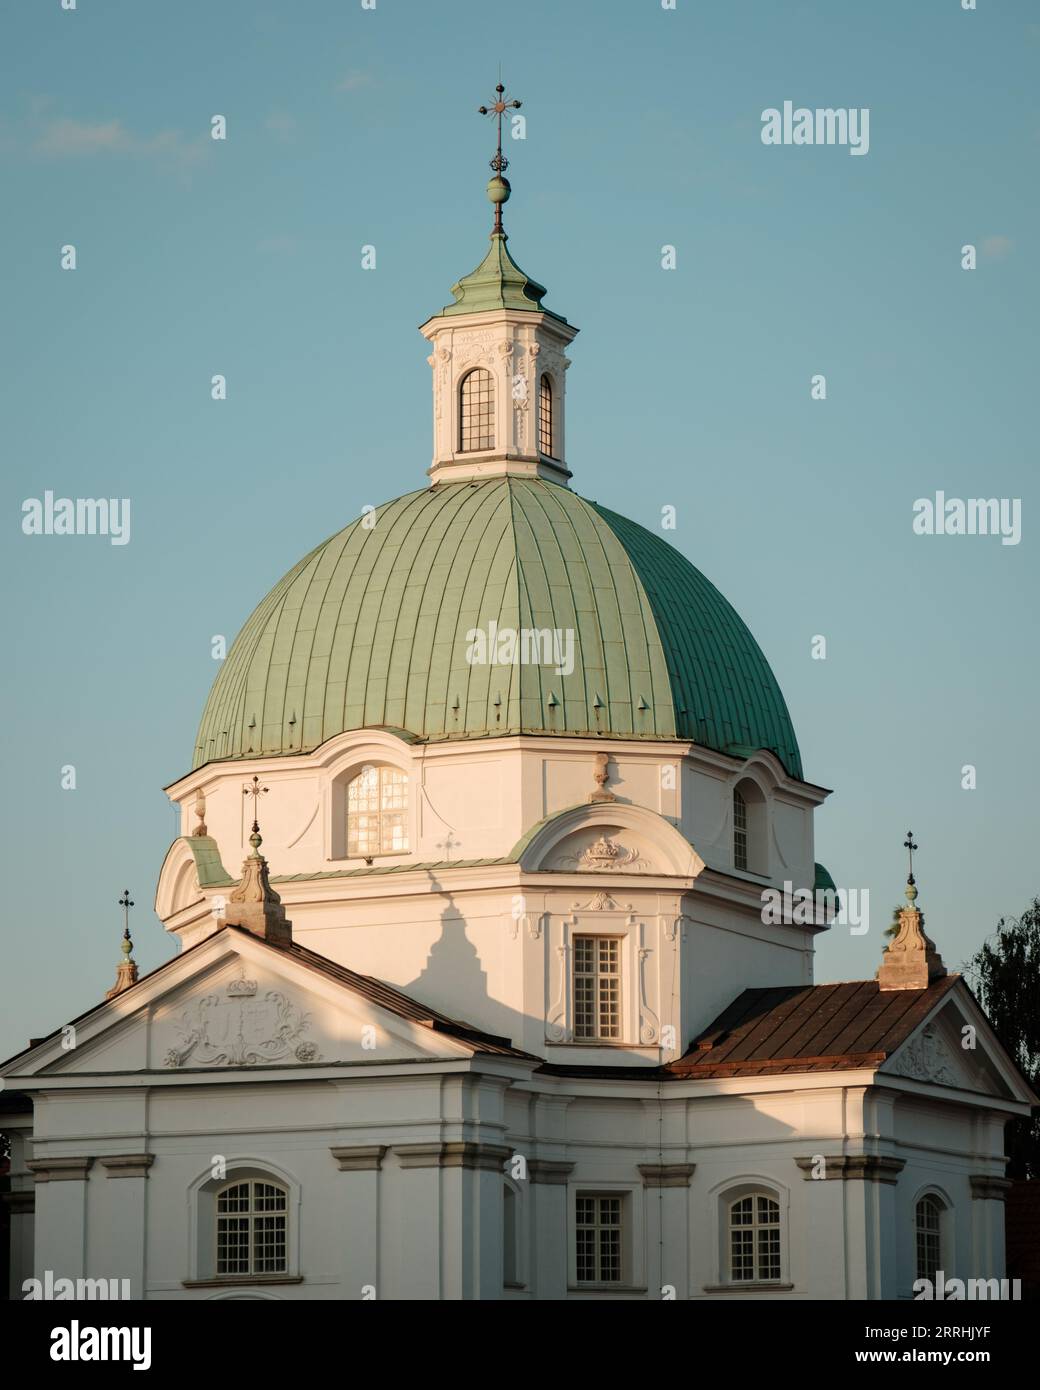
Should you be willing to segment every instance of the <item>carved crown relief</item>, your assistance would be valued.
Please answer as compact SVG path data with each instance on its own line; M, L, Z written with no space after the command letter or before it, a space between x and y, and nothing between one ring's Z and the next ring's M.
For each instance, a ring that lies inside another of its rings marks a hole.
M585 872L649 872L652 867L639 850L626 847L606 833L602 833L591 843L573 853L559 856L547 867L557 870L577 870Z
M222 996L214 993L191 1002L174 1024L181 1037L180 1044L167 1050L163 1064L171 1069L189 1064L205 1066L243 1066L290 1060L309 1062L320 1059L317 1044L303 1036L310 1026L310 1017L284 994L270 989L258 997L257 981L241 978L228 982Z

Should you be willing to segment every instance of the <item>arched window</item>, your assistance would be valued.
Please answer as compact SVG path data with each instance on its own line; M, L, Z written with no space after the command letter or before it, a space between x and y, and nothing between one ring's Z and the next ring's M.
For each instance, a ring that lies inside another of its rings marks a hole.
M471 371L463 378L460 387L460 418L459 445L460 451L473 451L493 448L495 444L494 425L494 383L490 371L478 368Z
M268 1181L249 1179L226 1184L216 1193L216 1276L277 1274L287 1272L287 1234L288 1192L281 1185Z
M915 1212L916 1260L916 1277L920 1280L934 1281L942 1262L942 1221L944 1206L938 1197L930 1194L923 1197L917 1202Z
M755 1192L732 1201L729 1205L729 1234L730 1278L732 1282L756 1282L778 1281L781 1277L781 1235L779 1203L766 1193Z
M733 790L733 843L734 865L737 870L748 871L748 824L747 803L743 794L738 788Z
M539 399L539 449L541 453L551 458L555 457L553 449L553 395L551 382L548 376L544 374L540 378Z
M347 857L370 857L377 854L406 852L408 848L408 779L404 772L386 765L368 765L347 784Z

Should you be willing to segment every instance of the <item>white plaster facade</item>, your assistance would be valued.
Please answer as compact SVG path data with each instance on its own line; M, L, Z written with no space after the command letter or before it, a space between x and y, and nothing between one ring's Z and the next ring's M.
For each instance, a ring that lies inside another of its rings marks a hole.
M466 1045L380 1008L242 931L226 928L77 1023L77 1047L63 1050L61 1034L23 1055L7 1085L34 1095L34 1121L13 1119L15 1208L14 1288L30 1275L130 1279L134 1298L547 1299L602 1297L859 1299L908 1297L914 1275L914 1206L921 1192L937 1192L946 1204L943 1269L962 1278L1003 1273L1002 1124L1010 1113L1022 1113L1021 1086L963 986L957 985L922 1030L940 1031L943 1082L922 1079L911 1041L879 1070L668 1083L540 1073L535 1059L474 1054ZM213 1259L213 1171L223 1180L262 1174L288 1191L288 1268L279 1279L215 1279ZM254 986L250 1008L277 996L293 1009L287 1044L306 1047L307 1062L215 1062L202 1046L179 1065L166 1064L196 1028L198 1000L211 1000L208 1034L226 1042L236 1031L213 1021L245 1005L228 987ZM727 1278L726 1203L744 1191L769 1194L780 1204L782 1275L774 1284L735 1285ZM577 1283L573 1232L576 1197L587 1192L618 1194L624 1209L624 1278L608 1288ZM955 1040L965 1021L979 1027L981 1046L967 1063ZM822 1154L827 1177L809 1177L806 1164ZM365 1028L375 1030L376 1046L366 1051Z

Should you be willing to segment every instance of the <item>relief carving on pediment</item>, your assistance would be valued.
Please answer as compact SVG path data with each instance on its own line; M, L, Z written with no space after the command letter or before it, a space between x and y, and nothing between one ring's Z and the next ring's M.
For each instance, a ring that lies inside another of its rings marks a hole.
M227 985L223 995L211 994L191 1002L174 1024L181 1036L180 1044L169 1049L164 1058L164 1066L175 1069L189 1064L204 1066L245 1066L286 1061L310 1062L320 1059L317 1044L303 1036L310 1026L310 1017L284 994L271 989L258 997L256 981L236 978Z
M916 1080L954 1086L959 1085L960 1081L953 1056L944 1040L933 1027L928 1027L905 1047L900 1055L896 1073Z
M628 848L604 833L591 843L573 855L560 856L550 867L557 870L577 869L584 872L648 871L651 867L638 850Z

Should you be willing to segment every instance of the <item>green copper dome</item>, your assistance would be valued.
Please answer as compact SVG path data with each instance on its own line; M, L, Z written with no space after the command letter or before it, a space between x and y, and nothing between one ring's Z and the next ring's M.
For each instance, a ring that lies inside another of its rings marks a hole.
M696 569L662 538L557 484L508 476L436 485L389 502L319 545L276 585L248 619L219 671L202 717L192 766L215 760L307 752L345 730L382 725L431 741L529 733L607 738L688 739L740 757L759 747L773 750L790 773L802 776L798 746L783 697L762 652L732 607ZM559 630L562 659L545 663L479 664L474 631L493 636L488 653L508 658L506 648L495 648L492 624L502 631ZM571 632L573 663L567 661L566 633Z

